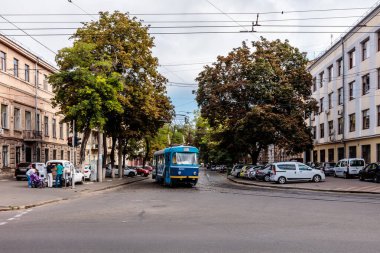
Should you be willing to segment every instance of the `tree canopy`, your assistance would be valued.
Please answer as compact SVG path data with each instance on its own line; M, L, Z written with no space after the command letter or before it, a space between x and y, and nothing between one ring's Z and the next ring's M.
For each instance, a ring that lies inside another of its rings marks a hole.
M242 46L234 49L226 56L218 56L217 61L210 66L206 66L196 79L199 83L196 99L200 107L202 117L208 120L211 127L220 130L215 133L221 145L232 153L237 151L249 154L252 158L252 162L256 163L261 150L271 144L279 145L291 153L301 152L312 147L311 131L307 127L304 121L305 115L315 109L316 103L311 97L311 89L312 79L306 68L308 61L303 53L296 48L291 46L288 41L282 42L278 40L270 41L263 38L252 43L252 49L243 42Z

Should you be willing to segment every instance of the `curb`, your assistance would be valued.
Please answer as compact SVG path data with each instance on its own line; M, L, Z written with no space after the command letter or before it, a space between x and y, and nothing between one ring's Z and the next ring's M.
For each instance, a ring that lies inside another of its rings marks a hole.
M35 207L41 206L53 203L57 203L63 201L73 199L71 198L57 198L59 199L55 199L41 202L33 204L26 205L14 206L0 207L0 212L5 211L9 211L20 210L29 209ZM113 185L98 189L91 191L84 192L80 192L80 194L86 195L91 193L103 191L120 187L145 180L149 179L148 178L144 178L142 179L137 180L121 183L122 184Z
M343 190L336 190L330 189L332 190L324 189L314 189L303 187L286 187L275 185L262 185L260 184L243 182L232 179L228 177L227 178L227 179L237 184L253 186L264 188L283 189L298 190L302 190L319 192L323 192L342 193L346 193L365 194L370 194L379 195L380 193L380 192L359 191Z

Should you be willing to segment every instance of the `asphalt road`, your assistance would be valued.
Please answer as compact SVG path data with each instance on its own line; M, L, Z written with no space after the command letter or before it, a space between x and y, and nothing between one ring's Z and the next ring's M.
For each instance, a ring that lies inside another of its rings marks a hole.
M233 252L287 252L292 253L335 252L353 253L380 252L380 197L371 195L333 194L286 190L260 189L252 187L232 185L221 174L205 172L196 188L179 187L175 188L165 188L147 180L126 186L121 189L94 194L87 197L44 206L25 211L0 212L0 253L16 252L20 253L49 252L155 252L175 253L190 252L210 253Z

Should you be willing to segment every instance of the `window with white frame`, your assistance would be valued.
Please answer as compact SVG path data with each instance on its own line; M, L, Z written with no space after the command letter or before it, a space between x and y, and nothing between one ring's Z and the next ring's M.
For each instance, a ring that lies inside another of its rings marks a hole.
M321 98L320 101L320 112L323 112L324 107L323 102L324 98Z
M369 74L365 74L367 75L362 76L362 95L368 94L370 89L370 78Z
M321 72L319 75L320 87L323 87L323 80L324 72Z
M351 114L349 116L349 131L351 132L355 131L356 126L355 113Z
M353 69L351 68L355 67L355 49L354 49L349 52L348 53L348 62L349 60L348 65L349 69Z
M333 79L333 66L332 64L329 68L328 66L328 82L331 82Z
M3 167L8 167L9 165L9 153L8 146L4 145L3 147L2 145L2 159Z
M338 104L341 105L343 104L343 88L339 88L338 91Z
M48 90L49 86L48 88L48 76L44 74L44 81L43 79L44 90Z
M5 53L1 51L0 52L0 70L4 71L5 73L6 71L6 53Z
M19 108L14 108L14 130L20 130L21 128L21 112Z
M31 112L27 111L25 111L25 130L31 130L32 126L31 128Z
M19 60L15 58L14 59L13 64L13 68L14 76L17 77L19 76Z
M353 81L349 83L349 100L353 100L354 98L354 89L355 81Z
M8 121L8 105L2 104L1 105L1 127L7 129L9 128Z
M25 66L24 72L25 80L26 82L30 82L30 70L29 65L25 64L24 68Z
M329 132L329 134L330 136L334 134L333 124L333 120L332 120L328 122Z
M332 101L333 93L329 93L328 96L328 106L330 110L332 107Z
M54 138L58 137L56 135L56 119L52 119L52 132L53 138Z
M321 124L320 125L320 138L324 138L324 123L323 123Z
M337 62L337 75L338 77L341 76L342 72L342 59L339 59Z
M48 116L44 116L44 134L45 136L49 136L49 120Z
M63 136L63 123L59 123L59 131L60 139L61 139L65 138Z
M370 120L369 109L365 109L367 110L363 110L362 113L362 128L365 129L369 129L370 125Z
M362 61L366 60L365 59L369 58L369 52L368 48L369 44L369 38L368 38L360 44L363 44L361 45L362 47Z
M343 117L340 117L338 120L338 134L342 134L343 132Z

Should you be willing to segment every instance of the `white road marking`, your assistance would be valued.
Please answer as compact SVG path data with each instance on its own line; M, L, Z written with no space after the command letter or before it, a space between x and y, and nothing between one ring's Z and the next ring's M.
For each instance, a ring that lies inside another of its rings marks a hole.
M16 218L10 218L6 220L11 221L15 219Z
M1 221L0 226L7 224L7 222L2 222Z
M20 214L13 216L17 218L22 216L24 214Z

